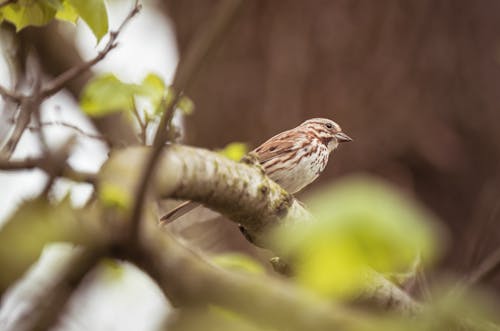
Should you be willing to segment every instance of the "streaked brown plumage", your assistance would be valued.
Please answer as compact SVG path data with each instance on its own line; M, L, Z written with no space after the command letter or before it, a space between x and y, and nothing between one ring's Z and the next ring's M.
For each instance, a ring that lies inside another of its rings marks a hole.
M331 120L323 118L314 118L306 121L294 128L275 135L252 151L269 177L290 193L296 193L314 181L326 167L330 153L338 147L339 143L351 141L350 137L343 133L339 125ZM195 208L198 204L188 201L176 207L160 219L167 224Z

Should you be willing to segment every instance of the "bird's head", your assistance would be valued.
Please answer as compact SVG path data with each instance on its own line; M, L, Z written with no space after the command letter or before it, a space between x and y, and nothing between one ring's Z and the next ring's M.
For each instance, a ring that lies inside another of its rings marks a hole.
M311 130L328 148L330 152L338 147L339 143L353 141L347 134L343 133L341 127L337 123L332 120L324 118L313 118L304 122L299 126L303 126Z

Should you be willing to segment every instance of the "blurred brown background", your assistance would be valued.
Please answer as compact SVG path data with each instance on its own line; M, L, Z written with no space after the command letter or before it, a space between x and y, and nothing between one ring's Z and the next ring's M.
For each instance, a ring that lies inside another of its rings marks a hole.
M196 113L187 119L189 143L211 148L220 147L232 141L244 141L254 146L282 130L290 128L311 117L328 117L337 121L355 139L354 143L342 147L316 186L347 173L362 171L383 176L416 196L443 219L450 230L452 240L445 266L460 271L472 270L499 242L498 218L500 135L500 85L500 1L367 0L261 1L247 1L234 27L197 78L193 88L187 93L197 104ZM181 56L188 42L202 22L209 16L216 1L165 1L164 7L173 20Z

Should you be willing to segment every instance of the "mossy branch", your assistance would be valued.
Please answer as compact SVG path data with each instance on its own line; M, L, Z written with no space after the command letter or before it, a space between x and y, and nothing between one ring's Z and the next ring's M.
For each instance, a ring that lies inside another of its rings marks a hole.
M259 167L230 160L221 155L204 149L172 144L162 154L156 172L153 176L154 192L157 197L182 199L196 201L224 215L234 222L243 225L260 246L273 250L273 243L265 240L265 235L273 226L285 226L295 222L313 222L312 216L296 199L267 177ZM130 192L131 199L139 178L138 170L151 151L148 147L136 147L115 151L100 173L102 177L101 185L118 187L124 192ZM369 275L372 285L362 297L376 302L379 306L387 307L390 302L391 308L404 312L413 313L419 310L419 305L395 285L376 272ZM204 277L198 273L197 276Z

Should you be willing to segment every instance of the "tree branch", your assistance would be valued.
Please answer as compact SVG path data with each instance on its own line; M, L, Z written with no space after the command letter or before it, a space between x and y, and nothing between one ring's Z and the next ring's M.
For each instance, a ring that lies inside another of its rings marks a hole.
M39 100L31 97L22 97L17 101L15 101L20 103L20 108L19 115L14 125L14 129L11 135L8 140L2 148L0 152L0 158L9 159L16 148L19 141L30 121L32 113L39 107Z
M305 221L311 220L310 214L289 194L277 184L268 178L260 168L246 164L234 162L219 154L203 149L180 145L170 145L161 156L156 174L152 174L155 192L161 198L170 198L196 201L204 204L234 221L243 225L259 243L263 233L268 231L270 227L286 222ZM135 197L134 190L141 182L141 171L151 152L151 148L145 147L136 147L115 151L99 173L99 182L103 184L122 188L123 192L129 192L131 200ZM123 164L127 165L126 176L124 176Z
M158 171L152 176L156 194L161 197L197 201L228 217L232 221L243 225L257 245L274 250L273 243L265 240L264 235L273 227L296 222L311 222L312 217L302 205L278 185L267 177L259 167L232 161L219 154L202 149L179 145L171 145L161 156L158 167L162 171ZM134 199L133 190L139 184L141 176L140 171L151 151L146 147L135 147L114 152L99 173L99 182L104 186L109 185L118 188L126 194L131 194L128 198ZM418 311L420 306L405 293L380 275L366 275L373 279L372 286L365 291L362 299L371 299L383 307L391 306L395 309L411 313Z
M50 165L52 163L45 158L41 157L39 158L29 158L22 160L0 160L0 170L5 171L13 171L28 170L38 168L47 172L51 172ZM87 172L77 171L67 164L66 163L62 170L58 175L58 176L67 178L74 181L79 182L85 182L96 185L96 174Z
M54 121L50 122L41 122L39 127L33 126L28 126L29 131L37 131L41 129L42 127L47 126L62 126L71 129L84 136L89 138L98 140L106 142L106 140L103 136L86 132L80 128L74 125L60 121Z
M42 158L26 158L28 159L20 160L9 160L11 161L4 160L0 160L0 170L6 171L10 171L27 170L35 168L43 168L43 163L44 159Z
M2 96L5 100L9 100L16 103L19 103L22 97L22 95L14 91L10 91L8 90L4 87L0 85L0 96Z

